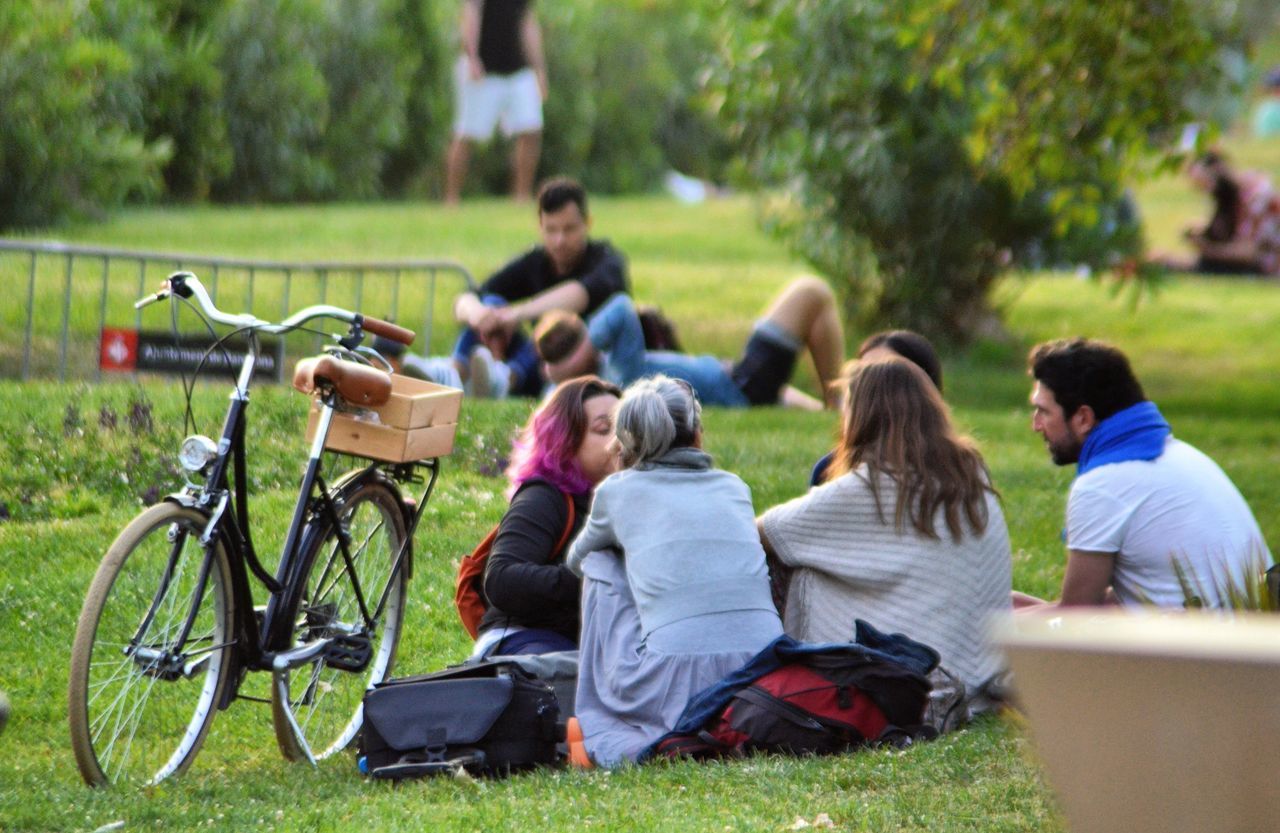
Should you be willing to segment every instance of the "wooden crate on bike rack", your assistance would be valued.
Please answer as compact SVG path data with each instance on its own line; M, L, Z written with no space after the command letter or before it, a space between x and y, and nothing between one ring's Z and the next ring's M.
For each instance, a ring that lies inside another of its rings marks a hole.
M452 451L463 391L400 375L392 375L392 398L381 406L356 413L336 412L326 442L327 449L379 460L402 462L445 456ZM306 431L306 439L309 443L314 438L320 410L319 401L313 401Z

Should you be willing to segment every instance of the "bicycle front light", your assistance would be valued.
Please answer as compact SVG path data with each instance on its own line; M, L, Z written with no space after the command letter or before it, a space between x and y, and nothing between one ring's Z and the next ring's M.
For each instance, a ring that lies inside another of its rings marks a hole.
M203 472L217 456L217 447L213 440L203 435L193 435L188 437L183 441L178 455L181 466L188 471L195 473Z

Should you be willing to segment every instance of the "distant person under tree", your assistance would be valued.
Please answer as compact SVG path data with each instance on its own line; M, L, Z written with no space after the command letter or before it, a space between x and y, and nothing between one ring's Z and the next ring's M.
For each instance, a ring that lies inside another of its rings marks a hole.
M1188 175L1197 187L1211 195L1214 209L1212 216L1205 226L1184 230L1184 236L1198 253L1194 261L1165 257L1156 260L1171 269L1212 274L1280 274L1280 196L1263 173L1251 171L1234 171L1221 153L1208 152L1188 168Z

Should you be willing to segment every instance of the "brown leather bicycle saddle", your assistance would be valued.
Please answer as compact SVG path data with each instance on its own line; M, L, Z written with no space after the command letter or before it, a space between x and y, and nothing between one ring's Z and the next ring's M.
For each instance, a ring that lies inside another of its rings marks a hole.
M295 367L293 387L300 392L310 394L323 385L332 386L343 400L356 405L374 407L384 404L390 398L392 387L390 374L372 367L338 359L327 354L299 360Z

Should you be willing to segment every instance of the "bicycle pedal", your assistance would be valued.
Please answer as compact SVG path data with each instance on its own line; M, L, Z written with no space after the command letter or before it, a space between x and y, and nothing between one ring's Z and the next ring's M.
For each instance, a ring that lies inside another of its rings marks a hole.
M352 634L334 637L322 653L325 664L331 667L346 671L357 672L364 670L372 656L372 646L369 637L364 634Z

